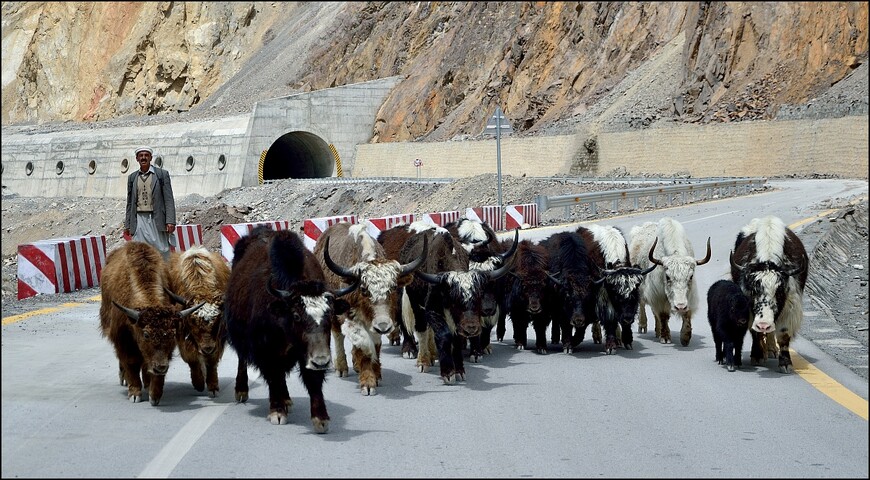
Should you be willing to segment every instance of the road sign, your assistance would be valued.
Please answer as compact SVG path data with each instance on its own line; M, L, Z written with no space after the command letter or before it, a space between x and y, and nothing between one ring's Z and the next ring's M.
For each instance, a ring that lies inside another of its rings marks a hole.
M489 117L488 121L483 133L487 135L498 135L511 133L513 130L510 124L509 124L500 107L497 106L495 113Z
M414 160L414 166L418 168L421 167L422 167L423 164L421 158L420 160L419 158Z

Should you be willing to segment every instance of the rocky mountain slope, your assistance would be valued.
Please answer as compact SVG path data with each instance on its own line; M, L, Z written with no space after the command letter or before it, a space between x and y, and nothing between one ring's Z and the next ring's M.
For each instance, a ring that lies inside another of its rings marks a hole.
M485 118L498 103L512 117L517 135L537 135L587 112L627 76L679 45L673 58L679 73L646 112L620 128L644 128L661 121L702 122L773 118L787 105L804 106L834 86L867 61L868 9L866 2L590 2L236 2L226 3L131 2L6 2L2 3L3 58L2 125L107 121L133 118L166 121L249 111L257 100L397 75L405 76L385 102L376 119L371 141L447 140L464 135L477 135ZM825 114L838 115L867 111L866 81L862 96Z

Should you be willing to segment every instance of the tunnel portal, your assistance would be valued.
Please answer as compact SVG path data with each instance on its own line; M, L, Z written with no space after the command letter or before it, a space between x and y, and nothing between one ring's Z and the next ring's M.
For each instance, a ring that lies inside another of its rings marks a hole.
M321 178L333 176L335 161L329 145L317 135L303 131L294 131L281 136L270 146L263 161L263 181L293 178Z

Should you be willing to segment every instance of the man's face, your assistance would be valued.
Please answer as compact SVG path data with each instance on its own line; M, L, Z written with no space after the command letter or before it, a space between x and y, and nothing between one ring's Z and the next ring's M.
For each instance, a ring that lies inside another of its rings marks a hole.
M140 171L145 172L150 168L151 158L151 154L145 151L142 151L137 153L136 159L140 167Z

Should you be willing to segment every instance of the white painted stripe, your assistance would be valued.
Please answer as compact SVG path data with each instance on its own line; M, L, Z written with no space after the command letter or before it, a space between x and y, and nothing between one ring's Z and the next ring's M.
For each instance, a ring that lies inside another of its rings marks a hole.
M735 211L731 211L723 213L705 217L699 218L692 220L683 221L680 223L687 224L692 223L709 219L727 215L731 215L735 213L737 213L741 210L733 210Z
M229 404L209 405L201 407L194 417L183 426L136 478L168 478L174 469L182 459L190 450L196 442L224 411L228 408Z

